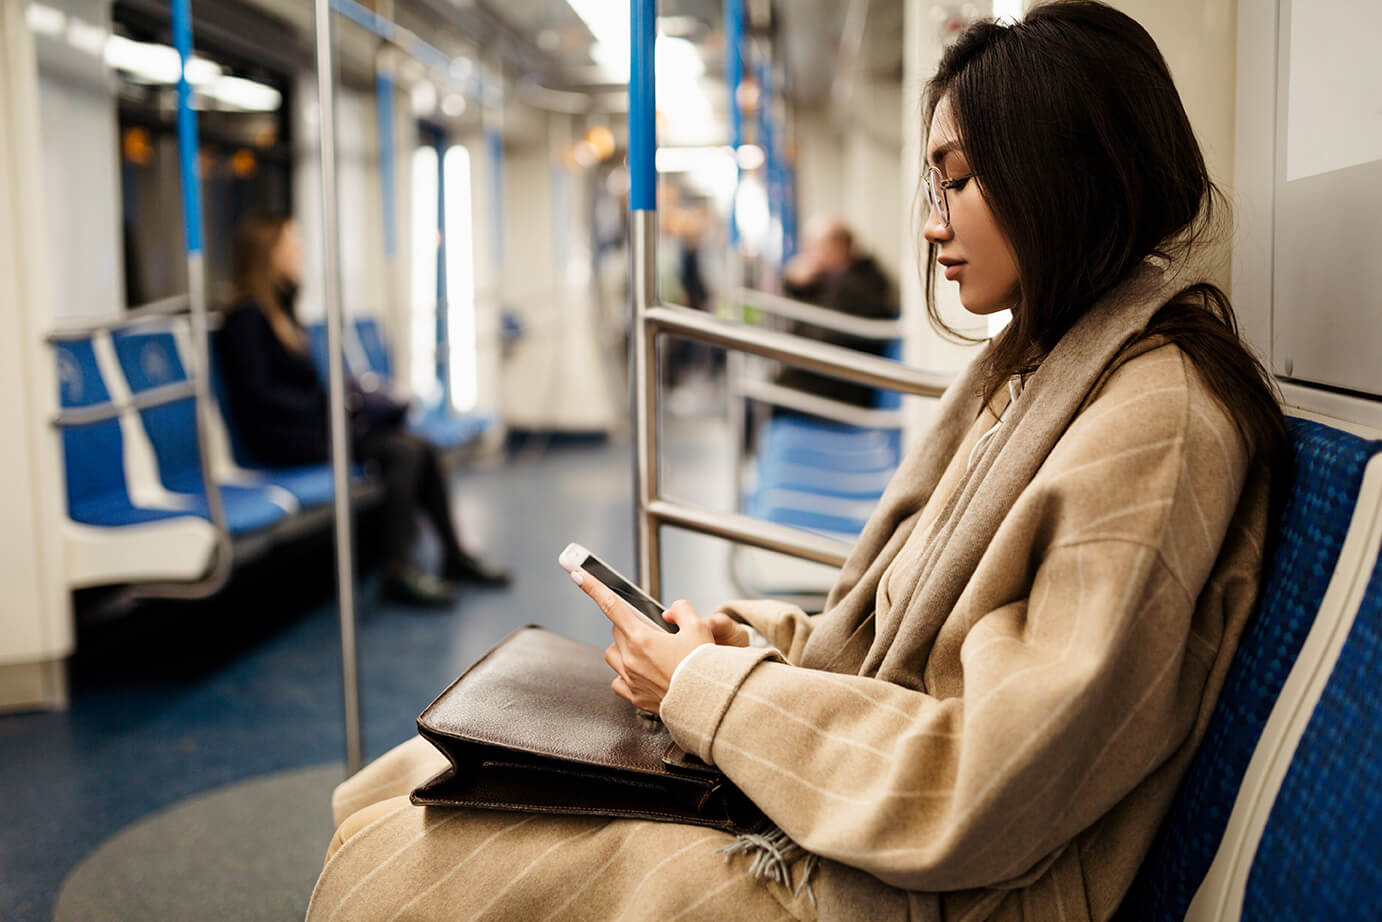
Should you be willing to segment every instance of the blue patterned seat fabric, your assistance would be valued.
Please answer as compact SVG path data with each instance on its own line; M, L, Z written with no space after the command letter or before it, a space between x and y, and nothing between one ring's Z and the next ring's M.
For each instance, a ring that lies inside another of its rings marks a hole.
M1377 691L1382 672L1382 560L1380 556L1373 568L1362 605L1324 691L1298 745L1260 841L1247 884L1242 917L1247 922L1289 919L1334 922L1382 919L1382 698Z
M1214 859L1248 764L1269 715L1313 622L1338 558L1354 509L1366 464L1382 445L1310 421L1289 419L1295 462L1294 477L1257 609L1239 645L1206 734L1139 873L1115 917L1122 922L1180 922ZM1261 918L1292 919L1308 917L1271 912Z

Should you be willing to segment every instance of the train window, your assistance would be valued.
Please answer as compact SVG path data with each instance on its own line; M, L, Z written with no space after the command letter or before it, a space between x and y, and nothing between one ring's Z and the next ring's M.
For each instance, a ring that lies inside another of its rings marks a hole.
M473 410L478 403L477 352L470 153L464 146L448 144L437 135L414 151L412 162L412 195L413 245L411 267L410 357L412 390L425 405L435 405L447 398L458 413ZM436 344L443 341L449 342L448 354L439 357Z
M127 305L131 307L187 292L176 124L176 83L180 68L165 19L119 2L113 7L113 30L104 53L116 81ZM213 303L223 303L230 297L231 249L236 227L251 212L292 212L292 159L290 129L290 78L201 37L188 69L198 121L208 295Z
M471 166L469 152L465 147L457 145L448 149L443 160L445 204L446 271L449 342L450 397L453 409L462 413L475 409L478 401L477 353L475 303L475 283L472 229Z

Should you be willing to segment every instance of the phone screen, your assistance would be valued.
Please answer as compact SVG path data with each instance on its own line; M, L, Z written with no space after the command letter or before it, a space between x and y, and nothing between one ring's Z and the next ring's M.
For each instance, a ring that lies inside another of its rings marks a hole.
M582 569L608 587L627 602L636 610L653 620L658 626L670 631L674 630L661 618L665 607L650 598L621 575L606 565L592 554L586 557L581 564Z

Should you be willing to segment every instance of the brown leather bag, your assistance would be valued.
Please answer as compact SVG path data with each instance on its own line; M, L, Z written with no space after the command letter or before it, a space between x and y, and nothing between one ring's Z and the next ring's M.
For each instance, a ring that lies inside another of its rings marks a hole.
M661 722L636 710L611 690L611 672L600 650L531 625L509 636L447 688L418 718L419 733L447 756L452 766L411 792L416 805L482 808L524 812L633 818L710 826L737 834L760 829L764 816L720 771L678 748Z

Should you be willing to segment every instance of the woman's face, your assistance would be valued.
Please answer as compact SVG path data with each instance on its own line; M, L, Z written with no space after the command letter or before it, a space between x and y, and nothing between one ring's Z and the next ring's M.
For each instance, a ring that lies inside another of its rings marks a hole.
M946 226L935 209L931 210L923 230L924 238L938 248L937 258L947 279L958 282L960 302L971 313L985 315L1013 307L1018 297L1019 277L1015 253L985 201L980 183L974 180L954 123L948 97L943 97L934 112L927 153L927 165L936 167L942 180L970 180L945 192L951 222Z
M277 282L291 282L295 284L301 282L302 268L302 243L295 221L286 221L283 226L277 240L269 254L272 277Z

